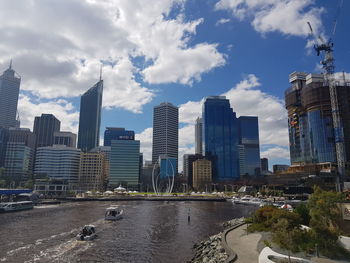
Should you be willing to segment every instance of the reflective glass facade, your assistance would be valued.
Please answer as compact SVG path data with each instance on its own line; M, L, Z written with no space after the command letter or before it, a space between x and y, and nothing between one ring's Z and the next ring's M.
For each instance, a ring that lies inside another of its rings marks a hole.
M322 116L320 110L315 110L317 111L312 111L307 113L308 117L309 134L310 142L310 151L313 162L319 163L326 162L335 162L336 160L335 150L334 135L332 123L332 118L329 116Z
M220 181L228 181L239 178L239 167L238 144L238 137L237 120L235 112L230 107L229 100L222 96L214 96L206 98L206 99L203 105L203 140L205 156L212 161L213 177L213 181L219 182Z
M102 94L103 92L103 80L100 80L91 88L85 93L81 96L80 109L79 125L78 140L78 148L85 152L86 152L98 146L99 146L99 135L101 119Z
M104 146L111 146L111 141L114 140L134 140L135 135L134 131L130 131L126 130L123 128L117 128L107 127L104 133Z
M260 165L260 156L259 141L259 137L258 118L251 116L242 116L238 118L238 122L239 144L243 146L244 156L244 170L239 171L241 175L247 174L253 176L259 175L261 170Z
M129 186L137 187L139 182L139 175L140 147L140 141L136 140L112 140L111 145L110 163L109 186L113 188L114 187L118 187L120 184L125 187L131 187Z
M6 70L4 72L0 77L0 127L6 127L4 128L15 127L19 127L19 124L16 119L17 108L19 92L21 79L17 73L13 70L11 64L10 67Z
M160 157L160 179L162 179L166 178L170 176L174 176L176 175L177 159L175 158Z

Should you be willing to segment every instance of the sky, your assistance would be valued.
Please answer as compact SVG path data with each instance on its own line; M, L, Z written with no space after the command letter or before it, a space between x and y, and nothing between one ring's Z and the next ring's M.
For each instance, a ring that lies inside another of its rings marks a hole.
M78 129L80 96L99 80L100 65L103 64L104 91L101 130L101 145L103 141L103 133L106 127L123 127L136 133L136 139L140 139L145 161L151 159L152 145L152 121L153 107L165 101L178 106L180 115L179 146L179 170L182 170L182 156L186 153L194 153L194 121L201 114L201 108L205 97L215 95L225 95L230 101L231 106L238 116L259 116L261 156L269 158L269 164L289 164L287 113L284 106L284 92L289 86L288 75L295 71L321 73L320 60L312 49L313 39L309 33L307 22L311 23L315 36L321 36L325 39L331 37L335 44L334 49L336 71L350 72L350 15L350 1L344 1L342 8L338 8L340 1L314 0L44 0L32 0L24 1L0 0L0 71L7 69L12 58L14 70L22 77L18 109L22 127L33 129L34 117L46 113L53 113L61 122L61 130L77 133ZM334 20L337 16L336 34L332 35Z

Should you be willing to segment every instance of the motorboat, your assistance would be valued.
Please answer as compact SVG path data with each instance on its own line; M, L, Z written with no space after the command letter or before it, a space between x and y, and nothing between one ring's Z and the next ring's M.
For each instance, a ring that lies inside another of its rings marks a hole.
M85 225L82 229L80 233L76 236L76 239L82 241L86 241L91 240L97 237L96 230L94 225Z
M121 209L117 206L111 206L106 209L105 218L105 220L109 220L113 221L121 219L123 215L123 209Z
M22 201L18 202L12 202L0 203L0 212L11 212L25 210L29 209L33 209L34 205L32 201Z

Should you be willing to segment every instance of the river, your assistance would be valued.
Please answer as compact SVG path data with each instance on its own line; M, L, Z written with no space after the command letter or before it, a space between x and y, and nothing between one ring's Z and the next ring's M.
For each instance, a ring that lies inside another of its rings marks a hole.
M55 205L38 206L31 210L0 214L0 262L154 262L159 263L185 262L191 259L193 253L192 249L193 244L221 231L223 222L233 218L245 216L252 212L252 207L232 204L231 202L190 202L136 201L122 201L120 202L90 202L66 203ZM124 218L115 222L104 222L104 210L112 204L116 204L124 208ZM96 226L98 237L92 241L78 241L74 238L84 224L92 224ZM190 212L191 219L189 224L187 218Z

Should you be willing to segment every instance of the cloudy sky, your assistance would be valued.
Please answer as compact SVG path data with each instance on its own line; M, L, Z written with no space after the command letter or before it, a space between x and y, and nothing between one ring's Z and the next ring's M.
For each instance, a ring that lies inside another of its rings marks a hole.
M231 106L238 116L244 115L259 116L261 156L270 158L270 165L277 163L289 163L287 120L283 102L285 89L289 87L288 76L292 71L320 72L319 61L311 48L312 44L307 25L308 20L317 35L330 36L337 11L337 1L317 0L44 0L30 0L24 1L0 0L0 69L5 70L12 58L14 68L22 77L19 107L21 125L32 129L34 117L43 113L53 113L61 122L61 129L77 132L78 126L80 95L99 80L99 64L103 63L104 90L101 135L107 126L118 127L134 130L141 141L145 159L151 159L152 125L152 107L166 100L180 107L180 159L184 153L194 153L194 120L200 115L203 98L212 95L224 95L231 101ZM345 0L339 16L336 33L333 37L335 44L336 70L350 72L349 18L350 3Z

